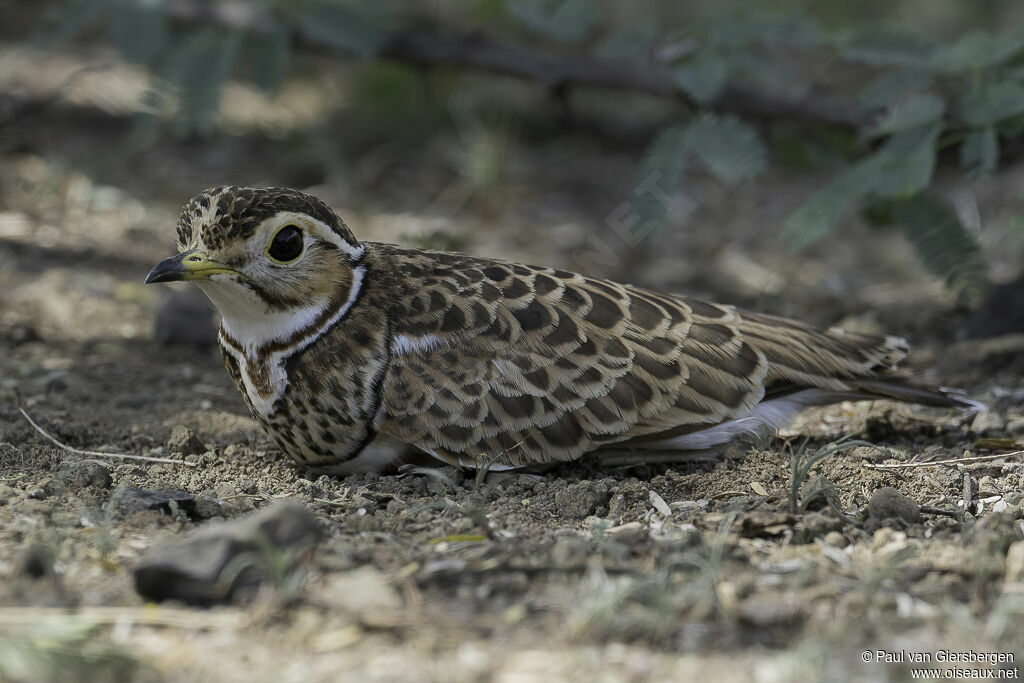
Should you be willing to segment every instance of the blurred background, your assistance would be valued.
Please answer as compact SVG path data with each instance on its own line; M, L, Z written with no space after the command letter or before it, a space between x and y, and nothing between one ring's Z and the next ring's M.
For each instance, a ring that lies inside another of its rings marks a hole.
M576 0L516 0L345 2L338 0L62 0L8 2L0 12L0 322L9 335L71 340L150 337L170 290L141 285L150 264L173 252L173 228L180 205L201 189L218 184L282 185L310 190L334 205L360 238L458 250L547 264L867 331L887 329L926 341L1024 330L1018 283L1024 252L1024 191L1020 162L1024 125L1024 5L1007 1L909 0L850 3L697 1L623 3ZM166 340L203 341L213 334L193 317L206 304L178 297L157 335Z

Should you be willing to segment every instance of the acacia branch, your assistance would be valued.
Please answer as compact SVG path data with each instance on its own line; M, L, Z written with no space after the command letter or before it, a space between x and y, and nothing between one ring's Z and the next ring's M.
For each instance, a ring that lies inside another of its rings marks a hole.
M675 83L669 57L678 56L659 54L639 57L619 58L557 53L542 49L500 42L477 33L444 33L407 30L396 32L385 40L379 53L380 58L426 67L443 66L481 70L535 82L555 91L576 87L590 87L627 90L662 97L686 97ZM871 123L874 113L847 99L808 88L770 89L746 82L728 83L710 106L716 110L733 112L749 117L805 119L860 130ZM179 21L219 26L235 30L265 32L271 28L271 20L251 3L234 0L207 2L200 0L175 0L166 6L172 17ZM297 27L294 40L305 49L321 51L326 49Z
M478 69L537 82L552 90L574 87L593 87L629 90L664 97L684 97L674 80L671 65L654 57L613 59L586 55L564 55L516 45L501 43L479 35L440 34L417 32L402 32L391 37L380 52L382 57L408 63L426 66L442 65ZM715 109L735 112L745 116L774 118L789 117L808 119L855 129L862 128L871 122L873 113L846 99L805 89L786 92L775 89L769 90L749 83L731 82L711 105Z

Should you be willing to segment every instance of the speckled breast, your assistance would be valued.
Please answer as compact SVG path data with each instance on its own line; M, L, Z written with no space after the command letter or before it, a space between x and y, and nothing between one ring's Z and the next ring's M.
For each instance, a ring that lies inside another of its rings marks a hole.
M364 310L353 310L350 316L301 350L280 360L286 379L284 390L266 413L257 410L255 397L249 395L238 361L221 345L226 367L254 416L287 454L299 463L312 466L336 465L356 456L376 435L372 424L380 408L380 388L387 366L386 320L380 315Z

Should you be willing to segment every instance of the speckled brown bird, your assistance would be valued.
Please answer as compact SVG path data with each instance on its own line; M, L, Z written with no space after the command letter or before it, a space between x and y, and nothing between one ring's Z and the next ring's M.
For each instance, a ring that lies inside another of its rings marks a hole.
M155 265L145 282L195 281L221 312L219 340L228 371L254 414L286 453L303 465L343 472L385 468L412 447L455 465L505 468L573 460L600 449L625 450L641 461L653 451L674 452L712 447L742 435L779 429L805 406L859 398L888 398L937 406L972 407L976 404L943 389L915 385L894 370L908 352L903 339L818 330L794 321L555 269L359 240L328 205L309 194L282 188L217 187L198 194L183 208L177 228L178 254Z

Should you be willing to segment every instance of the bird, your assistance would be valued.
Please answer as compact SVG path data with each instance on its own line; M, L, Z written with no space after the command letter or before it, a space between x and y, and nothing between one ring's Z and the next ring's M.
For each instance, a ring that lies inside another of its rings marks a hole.
M803 408L851 399L890 399L933 406L977 409L978 404L954 390L917 384L897 367L909 352L904 339L816 328L794 320L566 271L462 254L359 240L329 204L312 195L288 188L224 186L202 191L185 204L177 224L177 254L154 265L145 283L188 281L197 284L220 312L219 344L226 368L253 415L288 456L310 470L340 474L388 470L414 451L462 468L518 469L572 461L603 452L621 452L637 463L651 456L714 448L751 435L773 433L788 425Z

